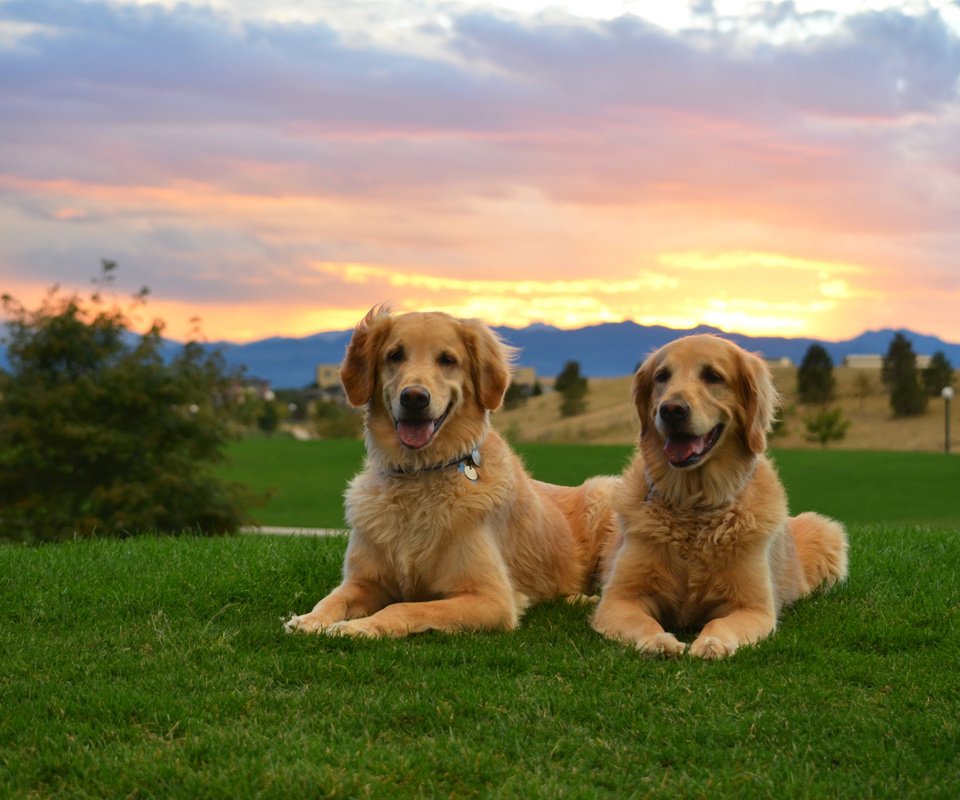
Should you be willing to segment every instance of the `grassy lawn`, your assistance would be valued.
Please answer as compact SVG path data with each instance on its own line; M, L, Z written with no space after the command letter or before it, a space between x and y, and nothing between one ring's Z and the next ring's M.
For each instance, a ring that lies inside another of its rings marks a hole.
M261 537L103 541L38 548L0 547L3 605L0 620L0 796L130 797L670 797L696 796L953 798L960 783L960 697L957 690L960 537L948 530L870 527L853 529L852 580L836 592L802 602L787 613L776 637L723 663L649 661L593 634L586 625L587 610L558 603L534 608L515 634L423 635L406 641L364 642L284 635L280 615L306 608L337 580L344 541Z
M960 788L960 636L960 509L940 496L957 482L957 459L908 454L785 452L776 454L793 498L842 518L851 527L851 577L846 585L788 609L775 637L724 662L650 661L594 634L586 624L588 609L555 603L533 608L515 633L421 636L402 641L369 642L284 635L279 618L307 608L338 580L344 540L263 537L153 538L0 549L0 797L483 797L528 798L825 797L954 798ZM263 511L264 521L279 524L337 524L343 483L363 457L354 444L251 441L237 445L230 470L284 488ZM630 448L529 448L522 450L537 476L571 483L593 472L616 472Z
M960 526L960 506L956 487L960 486L960 458L939 453L821 450L777 450L773 452L793 510L815 510L835 516L846 523L895 523ZM299 442L286 437L245 439L230 449L230 460L221 470L225 476L243 481L260 490L273 489L273 496L256 516L262 524L311 527L343 527L342 496L347 481L362 467L363 445L358 441L321 441ZM533 475L541 480L572 485L593 474L618 474L628 462L634 448L623 445L575 445L522 443L516 446Z

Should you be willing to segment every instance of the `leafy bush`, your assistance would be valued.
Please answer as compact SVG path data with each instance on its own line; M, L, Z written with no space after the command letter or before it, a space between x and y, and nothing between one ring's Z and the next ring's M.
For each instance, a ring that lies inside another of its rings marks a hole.
M0 537L21 540L52 540L91 535L127 535L144 531L197 531L207 533L233 531L245 520L245 507L253 497L239 484L226 483L213 475L210 465L221 459L232 428L225 407L234 376L227 375L222 357L191 341L167 364L161 354L163 322L157 321L142 336L131 332L127 314L115 305L108 306L101 292L112 282L115 263L104 262L96 291L86 300L53 287L37 310L29 311L8 294L2 297L7 320L9 372L0 371ZM132 309L145 303L146 288L135 297Z
M805 420L808 441L817 442L825 448L830 441L838 441L844 438L850 422L843 417L842 408L837 407L832 409L823 409Z
M314 427L318 436L325 439L354 439L359 438L363 430L363 414L359 411L345 406L333 400L321 400L316 401L314 416Z

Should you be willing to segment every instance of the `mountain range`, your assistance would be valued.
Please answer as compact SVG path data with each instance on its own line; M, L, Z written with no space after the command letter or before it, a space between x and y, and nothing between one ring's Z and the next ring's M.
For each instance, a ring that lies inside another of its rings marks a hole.
M889 329L869 331L848 340L833 342L809 338L759 337L728 333L706 326L685 330L677 330L659 326L644 326L631 322L601 324L573 330L565 330L540 323L523 328L496 327L496 331L506 342L520 349L517 361L519 365L535 368L538 375L555 377L568 360L576 360L587 377L611 377L631 374L649 352L678 337L692 333L713 333L721 335L769 359L787 358L799 365L811 344L820 344L827 350L836 365L842 364L845 356L857 354L885 354L897 330ZM248 375L269 380L274 387L301 387L314 381L314 367L319 364L340 364L352 331L321 333L301 338L271 338L244 344L221 342L214 345L221 348L229 364L246 366ZM918 355L929 355L941 350L954 365L960 366L960 344L947 343L936 337L902 330Z
M587 377L611 377L631 374L647 353L680 336L695 333L713 333L721 335L769 359L789 358L795 365L800 363L811 344L820 344L827 350L836 365L841 365L846 356L856 354L885 354L897 330L887 329L868 331L848 340L832 342L810 338L756 337L732 333L705 326L684 330L622 322L601 324L568 331L542 323L520 328L498 327L494 329L506 342L519 349L517 364L535 369L538 375L552 377L558 375L568 360L576 360ZM315 367L320 364L340 364L352 330L320 333L300 338L274 337L242 344L223 341L211 343L207 347L220 348L229 366L245 367L247 376L267 380L274 388L297 388L309 385L315 380ZM960 344L947 343L937 337L900 330L911 341L915 354L927 356L941 350L954 366L960 366ZM163 348L171 356L180 345L169 340ZM6 366L5 349L0 344L0 366Z

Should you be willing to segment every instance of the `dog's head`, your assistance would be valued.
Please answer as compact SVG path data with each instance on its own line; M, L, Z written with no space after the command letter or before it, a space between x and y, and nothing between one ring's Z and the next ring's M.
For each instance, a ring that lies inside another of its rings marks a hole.
M382 307L372 309L356 327L341 367L341 381L352 406L367 406L368 443L395 464L421 465L461 454L479 441L487 423L488 412L499 407L510 380L512 351L484 324L476 320L461 320L439 312L419 312L394 316Z
M644 361L635 376L633 385L634 399L641 426L641 441L648 458L656 452L675 470L694 470L707 464L720 454L749 456L763 453L779 400L770 372L763 360L726 340L712 335L695 335L679 339L659 349Z

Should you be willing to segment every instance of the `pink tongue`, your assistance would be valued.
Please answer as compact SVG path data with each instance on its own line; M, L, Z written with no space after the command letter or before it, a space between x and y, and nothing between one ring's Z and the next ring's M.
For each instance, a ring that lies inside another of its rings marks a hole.
M427 421L419 422L400 421L397 426L398 435L402 443L408 447L417 448L425 446L431 439L433 435L435 427L435 423L432 419Z
M675 464L685 462L693 456L701 454L705 448L706 440L706 436L692 437L694 436L676 436L667 438L664 450L670 462Z

